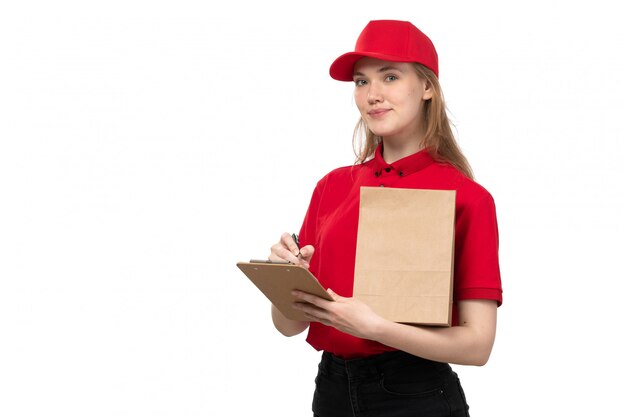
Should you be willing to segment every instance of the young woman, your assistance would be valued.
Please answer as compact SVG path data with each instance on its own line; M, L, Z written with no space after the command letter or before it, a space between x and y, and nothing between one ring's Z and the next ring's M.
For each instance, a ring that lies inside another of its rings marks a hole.
M293 306L305 312L310 321L303 322L288 320L273 306L272 317L276 328L287 337L308 329L307 342L323 352L316 381L312 410L315 416L468 416L468 407L459 380L448 364L483 365L489 358L496 332L496 309L503 302L498 259L498 233L494 202L490 194L473 180L472 172L453 136L438 78L438 57L431 40L410 22L389 20L370 21L358 38L355 50L338 57L330 67L331 78L355 83L354 97L361 116L355 135L364 131L365 141L358 153L358 163L331 171L317 183L300 232L300 249L290 234L285 233L271 249L270 260L284 260L308 267L334 298L334 303L300 291L295 294L300 301ZM456 190L455 256L453 325L447 328L403 325L383 319L362 302L352 297L359 203L360 186Z

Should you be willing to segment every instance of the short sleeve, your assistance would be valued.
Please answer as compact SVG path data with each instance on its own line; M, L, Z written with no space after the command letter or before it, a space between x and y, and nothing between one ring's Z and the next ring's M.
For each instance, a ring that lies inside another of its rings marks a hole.
M458 301L466 299L485 299L496 300L498 305L502 305L502 289L498 254L499 248L499 238L495 204L491 195L487 193L457 209L457 215L455 233L454 300Z
M317 249L317 245L319 233L319 212L321 201L322 191L324 187L324 179L322 179L316 186L313 193L299 233L299 241L301 246L313 245ZM314 253L309 270L315 275L318 269L317 266L317 258Z

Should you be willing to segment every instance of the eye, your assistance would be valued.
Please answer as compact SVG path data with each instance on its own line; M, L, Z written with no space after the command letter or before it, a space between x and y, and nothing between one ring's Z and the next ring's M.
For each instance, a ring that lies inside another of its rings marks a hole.
M361 79L356 79L355 81L354 79L355 86L360 87L360 86L364 86L367 82L365 80Z
M385 81L394 81L398 79L399 78L395 75L388 75L385 77Z

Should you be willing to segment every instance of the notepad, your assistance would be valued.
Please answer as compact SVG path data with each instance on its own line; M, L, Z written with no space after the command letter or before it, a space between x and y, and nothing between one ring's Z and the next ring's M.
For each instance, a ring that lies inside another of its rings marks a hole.
M289 263L279 263L268 261L253 260L249 262L238 262L237 266L286 318L293 320L310 321L303 312L292 307L294 302L301 301L290 293L294 290L298 290L315 295L330 301L333 300L314 275L307 268Z

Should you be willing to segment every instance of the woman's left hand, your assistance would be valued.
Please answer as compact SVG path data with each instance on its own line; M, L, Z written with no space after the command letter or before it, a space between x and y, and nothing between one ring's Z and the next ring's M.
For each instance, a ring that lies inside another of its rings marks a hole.
M311 321L315 321L335 328L345 333L361 338L374 340L380 326L384 324L385 320L364 303L354 298L348 298L340 296L329 289L327 291L334 301L329 301L317 296L299 291L294 291L293 294L301 301L294 303L294 308L301 310Z

